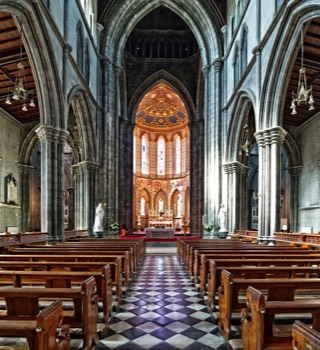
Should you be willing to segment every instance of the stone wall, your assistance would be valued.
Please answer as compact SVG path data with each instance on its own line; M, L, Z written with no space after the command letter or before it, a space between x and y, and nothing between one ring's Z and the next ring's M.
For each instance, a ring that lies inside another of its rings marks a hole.
M7 115L0 109L0 188L0 232L6 232L8 226L15 227L20 231L20 218L21 214L19 192L19 179L18 164L19 160L18 155L20 140L20 132L21 124ZM5 179L11 174L16 181L18 196L17 205L6 203L7 197L6 199Z
M319 221L320 213L320 190L319 181L320 177L319 156L319 137L320 119L316 117L300 127L301 137L301 147L302 163L303 165L301 173L300 182L299 219L299 232L304 227L312 227L314 232L318 232L320 229Z

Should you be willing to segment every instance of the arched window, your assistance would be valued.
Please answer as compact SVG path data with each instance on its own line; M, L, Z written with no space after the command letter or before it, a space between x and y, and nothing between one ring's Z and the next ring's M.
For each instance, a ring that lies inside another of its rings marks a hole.
M137 157L136 152L136 137L134 134L133 139L133 172L136 173L136 155Z
M84 51L84 75L85 79L89 86L90 80L90 62L89 47L89 43L87 39Z
M77 26L77 49L76 54L77 52L77 58L76 56L78 66L81 72L83 72L83 54L84 56L83 50L84 46L83 33L82 23L80 21Z
M162 137L158 139L157 144L157 175L165 175L165 163L166 159L165 155L166 151L166 146L165 141L163 137Z
M181 137L179 136L177 136L175 140L175 173L176 175L181 174Z
M159 198L158 205L158 214L162 216L164 212L164 202L162 198L160 200Z
M143 134L141 141L141 173L145 175L148 175L149 173L149 144L146 136L144 135Z
M140 207L140 214L141 216L145 216L146 214L146 202L144 197L141 198Z
M238 43L235 47L234 60L233 64L234 68L234 88L236 87L239 81L240 76L239 73L239 48Z
M248 50L247 46L248 30L246 24L243 28L241 46L241 75L243 75L247 67L247 50Z

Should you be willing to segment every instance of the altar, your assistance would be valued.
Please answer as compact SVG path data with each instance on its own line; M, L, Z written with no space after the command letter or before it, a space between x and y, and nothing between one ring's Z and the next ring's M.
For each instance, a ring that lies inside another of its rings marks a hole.
M165 238L163 239L170 238L174 238L175 234L175 229L173 228L147 228L143 231L145 231L145 237L148 238Z

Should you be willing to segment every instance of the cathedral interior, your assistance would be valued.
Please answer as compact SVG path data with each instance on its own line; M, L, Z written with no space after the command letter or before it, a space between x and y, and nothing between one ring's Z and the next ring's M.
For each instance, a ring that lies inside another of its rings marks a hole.
M320 60L320 4L316 0L106 0L0 0L0 238L19 233L46 233L50 244L63 242L68 232L84 232L94 237L95 210L100 203L103 208L102 229L106 237L118 228L129 236L152 228L167 229L201 238L208 232L222 230L231 235L238 230L254 232L260 243L273 244L276 232L307 234L320 234ZM169 255L164 259L173 269L166 278L184 278L179 263ZM184 349L207 349L205 340L200 346L185 338ZM164 262L156 261L149 257L146 266L146 272ZM223 345L219 337L208 348L218 348ZM168 349L182 346L172 342ZM148 348L141 343L135 349Z

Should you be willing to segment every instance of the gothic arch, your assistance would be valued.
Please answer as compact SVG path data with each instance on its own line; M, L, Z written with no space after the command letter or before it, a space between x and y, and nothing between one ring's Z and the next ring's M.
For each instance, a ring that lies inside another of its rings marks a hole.
M76 122L79 129L79 134L81 142L82 154L80 158L79 156L79 161L88 160L93 161L97 161L96 143L94 141L95 139L94 134L95 136L94 129L92 123L92 116L89 109L87 97L83 91L76 85L69 93L68 98L68 106L72 107L76 115ZM66 118L66 125L68 125L68 115ZM66 110L69 111L69 108Z
M261 108L260 114L263 118L260 118L260 124L257 124L257 129L262 130L276 126L282 125L281 117L285 98L286 90L290 76L288 73L285 77L279 73L279 67L286 72L291 71L294 62L292 57L295 57L299 48L297 44L300 37L300 29L303 23L316 17L320 17L320 8L318 2L315 0L313 4L302 2L295 2L286 9L286 13L283 17L271 54L272 60L269 61L269 65L266 71L265 77L267 77L264 82L262 87L260 108Z
M40 3L29 0L5 0L0 2L0 12L8 12L17 17L21 31L21 24L22 24L25 41L24 44L31 66L37 90L39 105L40 123L54 126L60 128L65 128L64 112L63 107L63 94L56 62L55 50L51 45L48 39L48 34L42 18L38 17L35 7L40 6ZM50 94L46 93L50 90Z
M38 129L38 125L36 125L27 135L24 139L21 146L19 154L19 159L20 164L29 165L31 165L31 160L33 152L39 140L38 134L36 132L37 127Z
M150 12L160 5L165 6L182 18L188 25L194 34L199 44L202 54L201 58L203 67L209 65L215 59L222 56L222 44L218 34L220 26L218 14L215 16L198 0L190 6L190 3L183 0L149 0L147 4L138 0L130 0L130 6L128 6L128 1L123 1L121 5L111 7L109 11L109 18L108 22L104 23L105 27L103 44L102 45L102 51L109 60L115 64L121 66L123 50L128 37L137 23ZM114 43L114 48L106 45L111 42Z
M157 213L158 211L158 202L161 198L163 200L164 204L164 210L167 210L168 208L167 195L161 188L156 194L154 198L154 207Z
M228 131L226 142L227 147L226 152L226 162L236 161L238 157L239 149L240 136L244 125L244 120L249 112L251 105L255 110L254 105L255 97L253 91L249 90L239 92L238 97L235 103L232 113L231 121L229 126ZM255 123L257 126L256 114L254 111L255 117Z
M144 95L154 86L161 82L163 82L168 85L177 92L182 99L184 103L188 113L189 122L193 121L196 115L195 108L194 104L191 97L189 93L183 84L179 80L169 73L163 70L160 70L151 76L143 82L135 92L129 104L128 112L129 118L131 118L132 123L135 123L135 114L137 108Z

